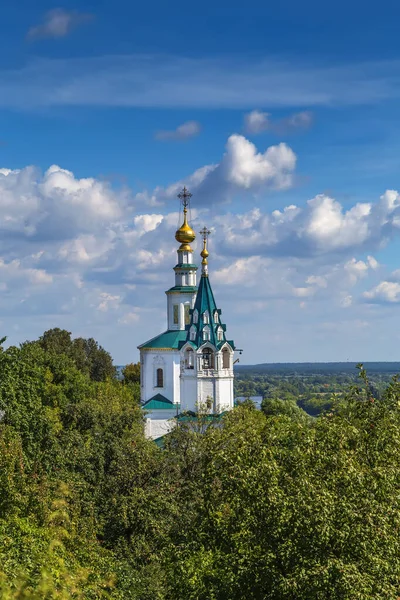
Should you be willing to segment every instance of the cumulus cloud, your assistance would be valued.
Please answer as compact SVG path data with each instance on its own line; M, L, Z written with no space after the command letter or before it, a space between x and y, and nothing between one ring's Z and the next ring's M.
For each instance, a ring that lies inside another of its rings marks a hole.
M396 282L386 281L381 281L378 285L374 287L370 290L364 292L363 296L368 302L375 303L396 303L400 302L400 284Z
M270 113L259 111L261 110L254 110L244 115L244 129L247 134L259 134L265 131L270 131L279 135L296 131L308 129L312 125L313 119L313 115L311 111L303 111L292 114L284 118L276 120L272 119Z
M131 347L165 328L165 300L163 292L173 285L177 245L173 237L181 216L166 206L145 211L143 204L132 204L128 192L116 192L110 185L93 178L78 178L70 171L55 166L42 173L31 167L19 170L0 169L0 267L1 281L0 310L4 318L35 315L34 322L65 326L72 330L74 322L84 323L88 334L105 331L114 336L110 321L119 332L131 324L140 334ZM282 186L283 172L292 176L296 158L288 146L281 145L260 151L242 135L229 138L226 151L219 163L196 171L191 223L196 232L210 222L210 274L219 304L229 315L245 306L244 317L251 320L248 301L267 317L272 306L285 305L288 315L301 309L305 318L336 309L351 319L356 310L373 311L372 303L396 301L400 274L394 272L376 287L382 269L372 252L399 233L400 201L397 191L388 190L376 202L360 203L346 209L334 198L322 194L300 205L291 204L279 210L267 211L262 204L241 214L230 214L216 206L211 207L200 200L206 189L219 190L220 198L227 200L240 191L243 199ZM152 192L158 202L178 193L180 187L176 184ZM198 262L198 251L195 247L194 259ZM360 296L364 301L360 309Z
M125 192L115 193L107 183L91 178L75 178L72 172L53 165L44 174L32 167L16 170L2 169L0 173L0 231L17 236L26 236L36 239L66 239L74 237L79 232L92 232L98 228L121 218L122 210L126 205Z
M200 133L201 129L200 123L196 121L187 121L180 125L174 130L160 130L155 133L155 139L162 141L183 141L195 137Z
M296 165L296 155L290 147L283 143L270 147L264 152L258 152L256 146L242 135L234 134L228 138L224 155L219 163L202 167L183 180L178 181L166 188L158 187L151 192L142 192L136 196L136 201L144 201L151 205L159 205L168 200L175 197L185 183L196 195L196 203L200 206L212 203L229 201L238 193L249 191L254 192L261 190L281 190L290 188L293 184L293 175Z
M257 209L241 215L231 215L227 218L217 218L218 226L224 230L224 248L226 252L245 254L260 253L270 255L314 256L338 253L342 254L380 248L392 238L400 233L400 199L397 191L387 190L377 202L358 203L347 210L336 200L322 193L307 201L305 206L290 205L283 210L276 210L269 214Z
M30 28L27 35L28 39L49 38L61 38L66 36L77 26L92 19L93 15L81 13L73 10L69 11L62 8L56 8L47 12L44 17L42 23L39 24Z

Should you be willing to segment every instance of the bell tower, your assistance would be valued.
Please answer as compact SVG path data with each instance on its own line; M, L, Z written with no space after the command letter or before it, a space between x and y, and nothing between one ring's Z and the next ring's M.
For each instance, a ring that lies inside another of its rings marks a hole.
M203 239L203 248L200 254L202 258L202 273L187 333L186 341L181 347L181 411L197 412L199 407L206 408L212 413L217 414L233 408L234 404L233 379L233 357L235 348L234 341L226 339L226 326L221 318L222 312L217 306L209 279L208 264L209 252L207 246L210 232L205 226L200 232Z
M175 285L166 292L167 300L168 330L184 330L190 321L190 311L193 307L197 290L196 283L196 275L197 267L193 261L193 251L191 244L196 238L195 233L188 223L187 216L190 199L192 195L185 186L178 196L182 203L183 209L183 222L180 228L176 231L175 238L180 244L177 253L177 263L174 268L175 274Z

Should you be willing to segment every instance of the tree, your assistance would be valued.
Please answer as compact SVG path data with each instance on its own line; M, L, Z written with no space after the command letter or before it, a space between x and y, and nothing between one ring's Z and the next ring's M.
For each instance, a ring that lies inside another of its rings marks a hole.
M54 328L45 332L38 340L40 346L47 352L58 356L63 354L71 358L79 370L89 375L92 380L97 381L104 381L109 377L116 378L116 369L113 364L112 358L110 354L92 338L87 339L83 338L77 338L72 340L70 332L58 328Z
M123 381L126 383L140 383L140 362L136 363L131 363L126 365L122 370Z
M331 412L306 424L283 416L269 418L260 412L240 407L226 416L224 428L207 430L199 456L202 472L197 478L197 510L190 520L180 520L172 536L175 545L170 549L168 574L171 598L280 599L376 599L397 598L400 594L400 503L398 477L400 469L400 384L394 381L380 402L369 394L368 385L353 388L345 399L338 401Z

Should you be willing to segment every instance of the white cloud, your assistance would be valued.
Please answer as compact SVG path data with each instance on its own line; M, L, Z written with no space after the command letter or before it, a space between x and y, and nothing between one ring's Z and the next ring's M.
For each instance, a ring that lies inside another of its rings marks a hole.
M156 132L155 137L157 140L164 141L181 141L189 139L195 137L200 133L201 129L200 123L196 121L187 121L180 125L174 130L160 130Z
M290 187L292 183L292 174L296 165L296 155L287 145L282 143L276 146L271 146L263 153L258 153L255 145L241 135L232 135L228 140L225 154L221 162L220 167L226 181L239 188L246 189L258 188L264 185L277 189L284 189Z
M274 211L269 214L260 210L254 219L252 211L241 215L233 215L229 218L216 217L219 229L223 229L224 251L229 253L304 256L324 255L337 253L344 254L381 248L392 238L400 233L400 203L397 191L383 194L377 202L359 203L345 211L341 204L331 197L321 194L310 200L303 207L291 205L282 211ZM251 232L247 231L249 219L252 220ZM375 263L369 263L370 268L378 267Z
M126 205L125 192L115 193L107 183L91 178L76 178L72 172L53 165L44 174L32 167L16 170L3 169L0 175L0 229L35 238L47 238L56 237L68 239L78 232L92 231L121 218L123 209Z
M269 131L280 135L300 130L304 130L309 128L313 121L313 116L311 111L302 111L277 120L271 119L270 113L259 111L261 110L254 110L244 115L244 129L247 134L259 134L265 131Z
M13 319L26 318L27 327L40 328L38 335L48 326L64 326L73 331L85 327L85 335L95 335L104 346L119 348L119 339L109 342L115 333L111 323L119 323L118 336L129 330L135 338L124 342L135 352L136 345L165 328L165 290L173 285L177 245L173 236L179 221L178 200L174 200L174 213L165 208L143 214L134 211L127 192L117 193L109 185L92 178L80 179L65 169L53 167L43 174L31 167L17 171L0 169L0 257L0 269L3 292L0 296L0 312L7 322L5 334L13 328ZM243 200L277 183L279 169L293 167L295 158L290 149L277 146L262 152L242 136L232 136L228 142L226 153L218 164L194 172L198 187L194 192L191 224L197 232L203 224L211 223L210 250L210 274L217 301L223 310L230 334L239 340L252 328L257 336L260 327L271 327L271 340L279 333L284 344L286 320L295 321L300 329L304 320L304 335L308 335L317 322L341 314L367 322L376 302L397 301L396 272L386 278L389 288L381 284L363 294L376 283L375 279L383 268L374 257L374 249L400 232L397 222L400 206L397 192L390 190L375 202L359 203L345 210L333 197L319 196L300 206L291 203L284 209L266 211L262 203L241 214L226 213L218 204L210 208L200 200L206 189L218 189L226 200L239 190ZM156 200L179 192L178 183L168 188L157 188ZM244 322L233 316L240 310ZM193 257L199 265L198 247ZM26 330L23 339L32 335Z
M373 303L396 303L400 302L400 284L396 282L382 281L376 286L370 290L363 293L363 295L366 300Z
M88 234L82 235L73 240L68 241L59 248L58 255L60 258L70 263L83 263L92 261L101 257L112 249L114 234L107 233L105 237L99 238L92 234Z
M66 36L78 25L93 18L92 15L88 14L80 13L76 11L70 11L60 8L56 8L47 12L45 15L42 23L29 29L27 37L31 39L44 38L61 38Z
M110 309L116 309L120 306L121 297L118 295L113 295L103 291L100 295L100 301L97 307L97 309L103 312L107 312Z
M245 131L250 134L257 134L262 132L266 130L270 127L270 114L259 110L254 110L244 116L244 123Z
M278 190L290 188L293 183L293 175L296 165L296 155L290 147L283 143L270 147L264 152L258 152L256 146L242 135L234 134L228 138L225 152L219 164L213 165L207 165L198 169L191 175L184 180L177 181L166 188L158 187L152 192L142 192L136 196L136 201L147 201L149 205L159 205L176 196L184 184L196 195L196 205L202 206L215 202L219 203L230 200L234 195L244 191L253 191L273 189Z

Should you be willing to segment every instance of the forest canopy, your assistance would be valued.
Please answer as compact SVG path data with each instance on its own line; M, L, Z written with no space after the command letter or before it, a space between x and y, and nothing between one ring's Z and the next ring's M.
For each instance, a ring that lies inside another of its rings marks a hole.
M138 365L128 368L119 380L109 354L93 340L74 339L64 330L51 330L36 340L0 352L0 597L6 600L31 599L103 598L152 600L275 599L396 599L400 594L400 386L396 377L377 396L365 372L343 394L330 397L328 407L317 417L310 417L291 400L271 395L260 412L248 401L227 414L219 427L209 426L202 415L177 427L166 439L163 450L143 435L143 415L139 402Z

